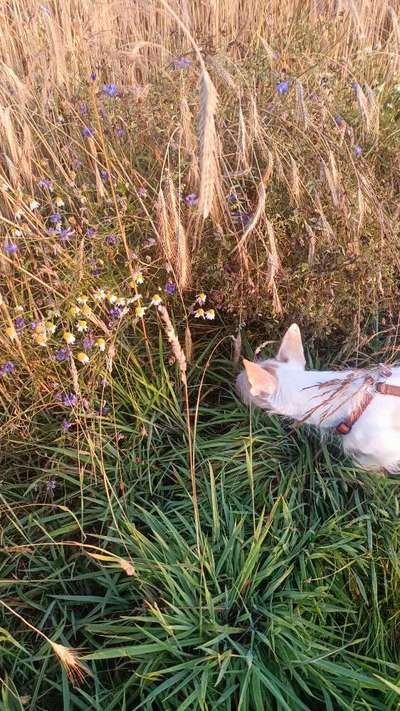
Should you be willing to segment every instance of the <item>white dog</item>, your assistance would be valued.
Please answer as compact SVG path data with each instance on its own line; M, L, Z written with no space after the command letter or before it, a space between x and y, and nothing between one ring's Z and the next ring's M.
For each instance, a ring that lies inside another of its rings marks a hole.
M384 469L391 472L400 470L400 367L379 366L370 370L365 369L337 371L327 371L305 370L305 359L300 330L294 323L285 334L276 357L255 363L243 359L245 369L237 377L237 389L245 404L254 404L272 413L288 417L299 423L307 423L319 427L323 430L332 430L341 435L344 451L355 459L362 467L370 469Z

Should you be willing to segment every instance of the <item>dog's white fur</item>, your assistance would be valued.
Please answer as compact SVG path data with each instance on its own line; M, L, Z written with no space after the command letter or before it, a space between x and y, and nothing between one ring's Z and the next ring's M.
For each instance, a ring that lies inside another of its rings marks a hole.
M237 389L243 401L247 404L254 404L272 413L288 417L299 422L305 421L324 430L334 429L354 411L360 400L360 385L367 371L358 370L360 377L346 387L346 397L339 403L340 407L325 418L321 418L321 408L311 411L327 398L327 389L318 385L334 380L345 379L352 371L327 371L305 370L305 360L300 331L297 325L293 324L286 332L276 357L255 363L244 360L245 369L237 377ZM375 393L372 401L354 425L349 433L341 436L344 451L351 456L361 467L369 469L383 469L393 472L400 471L400 397ZM390 376L385 382L400 386L400 367L392 367Z

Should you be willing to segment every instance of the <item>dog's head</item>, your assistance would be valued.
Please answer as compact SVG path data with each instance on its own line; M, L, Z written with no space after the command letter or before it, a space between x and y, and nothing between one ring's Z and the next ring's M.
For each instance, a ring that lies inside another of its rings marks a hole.
M285 389L285 384L289 385L291 380L296 377L296 371L305 370L305 360L301 334L297 324L292 324L285 334L275 357L259 362L253 362L243 359L244 369L238 376L236 384L241 399L247 404L253 403L264 409L273 410L279 392Z

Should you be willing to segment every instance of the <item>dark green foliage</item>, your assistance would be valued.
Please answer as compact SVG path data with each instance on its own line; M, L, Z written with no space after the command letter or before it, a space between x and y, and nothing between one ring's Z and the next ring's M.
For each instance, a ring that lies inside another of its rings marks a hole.
M97 455L91 459L88 446L39 447L32 457L26 484L9 481L3 502L2 598L53 639L70 646L83 647L94 676L79 687L72 687L46 644L7 613L1 625L9 629L1 644L1 664L6 678L1 709L20 709L17 699L29 695L25 708L104 709L290 709L396 709L398 704L399 564L400 523L397 481L354 472L332 445L321 445L312 433L296 432L257 411L251 419L226 386L233 379L227 362L218 360L206 375L205 396L198 413L195 443L197 487L201 529L199 550L197 546L187 463L187 435L180 404L164 366L158 366L158 379L145 378L132 366L118 368L113 386L114 417L92 427ZM90 557L100 549L132 563L135 574L127 576L115 559L107 562ZM192 367L191 383L198 382L204 363L204 358ZM57 480L53 499L44 488L49 476ZM47 459L47 476L37 464L39 454ZM125 434L116 445L112 431ZM133 402L138 421L132 424ZM192 386L193 405L199 391ZM22 459L14 464L21 473ZM78 469L85 473L80 483Z

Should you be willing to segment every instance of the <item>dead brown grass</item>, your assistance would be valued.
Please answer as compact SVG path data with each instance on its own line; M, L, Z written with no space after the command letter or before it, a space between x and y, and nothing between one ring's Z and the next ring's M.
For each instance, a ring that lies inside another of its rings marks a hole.
M38 178L44 173L56 176L57 190L68 196L71 227L83 237L77 255L64 255L63 269L83 279L84 229L91 219L84 186L78 182L74 162L78 154L95 186L91 213L109 212L121 230L128 261L131 251L126 234L137 232L127 198L113 188L112 201L100 175L107 169L128 192L146 184L159 196L151 206L143 204L147 234L157 237L161 254L182 292L207 286L220 308L251 318L268 312L275 317L301 318L322 330L341 328L335 295L343 296L343 320L359 319L359 310L351 303L356 282L358 303L366 304L366 318L390 310L396 288L398 228L395 207L398 183L395 149L397 139L395 89L399 68L399 2L375 3L371 0L258 3L251 11L243 4L222 0L218 3L161 2L66 0L43 4L36 0L9 0L0 7L0 24L6 28L0 48L0 132L3 146L0 175L4 229L19 229L14 215L22 206L26 213L23 237L30 252L29 266L20 264L20 276L33 301L33 281L43 280L49 290L57 290L64 279L51 261L60 248L47 237L47 229L40 214L25 209L34 196ZM122 149L104 134L98 110L102 83L115 81L120 93L116 121L125 126L129 135ZM96 135L83 142L76 128L85 126L86 117L79 114L79 101L85 98L96 113ZM199 195L195 210L182 209L182 195L190 191ZM189 72L174 70L174 63L181 55L191 61ZM9 289L16 279L6 258L2 259ZM288 94L278 95L276 82L289 81ZM235 207L226 202L233 191L238 199ZM356 160L354 150L360 142L363 158ZM97 73L96 83L90 83L90 72ZM40 254L44 233L47 243Z

